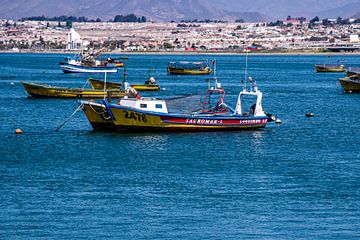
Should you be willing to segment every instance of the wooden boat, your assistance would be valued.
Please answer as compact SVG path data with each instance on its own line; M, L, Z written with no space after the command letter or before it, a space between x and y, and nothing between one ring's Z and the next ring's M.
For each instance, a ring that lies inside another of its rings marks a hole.
M58 87L52 86L45 84L32 83L26 82L22 82L23 85L29 97L46 98L102 98L106 97L113 98L120 98L126 96L127 92L123 90L106 90L108 91L90 89L76 88Z
M344 66L345 65L339 64L316 64L315 67L316 72L345 72L346 70Z
M356 76L360 76L360 67L349 67L346 72L347 76L349 77Z
M183 61L179 62L170 62L168 65L167 69L169 74L172 75L199 75L210 74L212 71L208 63L206 62L192 62Z
M234 110L224 102L225 92L221 85L216 83L217 87L208 89L204 98L202 108L199 112L185 113L170 113L168 110L166 100L142 97L138 98L126 97L120 100L119 103L109 103L106 99L101 102L87 101L81 101L82 106L86 116L94 130L112 130L120 132L133 131L144 131L153 132L162 131L166 132L183 131L236 131L248 129L253 129L264 128L270 118L264 112L262 106L262 94L254 84L249 88L245 88L239 93L237 102ZM249 96L255 98L255 104L252 105L249 110L243 105L243 98L248 99Z
M339 79L339 81L345 92L350 93L354 92L359 93L360 91L360 77L359 79L358 75L354 75L356 76L348 77L347 77Z
M158 91L160 90L160 86L157 84L131 84L131 87L141 92L146 91ZM105 81L91 78L89 78L89 81L93 89L104 89L105 85ZM119 89L122 87L122 83L108 82L106 82L106 89Z

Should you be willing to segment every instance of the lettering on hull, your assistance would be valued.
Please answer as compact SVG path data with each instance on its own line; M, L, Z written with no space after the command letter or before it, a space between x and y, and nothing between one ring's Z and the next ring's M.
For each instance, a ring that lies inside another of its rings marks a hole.
M223 122L222 120L218 120L202 119L186 119L185 123L196 124L212 124L216 125L218 124L222 124Z
M137 113L125 111L124 109L124 117L128 119L134 120L139 122L143 122L146 123L147 121L147 119L145 115Z

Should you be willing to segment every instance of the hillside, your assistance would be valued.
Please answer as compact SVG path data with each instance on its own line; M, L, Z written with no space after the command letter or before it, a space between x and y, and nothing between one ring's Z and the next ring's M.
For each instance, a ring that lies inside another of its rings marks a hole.
M256 12L234 12L223 9L216 4L209 3L208 0L159 0L155 1L149 0L98 0L94 1L88 0L64 0L60 1L48 0L20 0L16 1L4 0L0 0L0 5L3 6L0 10L0 18L18 19L23 17L44 15L50 17L64 15L85 16L91 18L95 18L99 17L105 20L111 19L116 15L133 13L139 16L145 16L149 19L157 21L169 21L173 20L177 21L187 19L205 19L228 20L234 20L238 18L242 18L247 21L260 21L265 20L264 16Z
M303 16L311 18L317 15L321 17L333 17L340 16L345 18L355 15L360 9L360 0L296 0L298 1L289 0L182 0L76 0L0 0L0 18L20 19L24 17L44 15L50 17L63 15L84 16L91 18L100 18L104 20L108 20L119 14L125 15L133 13L139 16L145 16L149 19L157 21L164 21L194 19L234 20L240 18L250 22L257 21L280 19L284 18L289 15L296 16Z

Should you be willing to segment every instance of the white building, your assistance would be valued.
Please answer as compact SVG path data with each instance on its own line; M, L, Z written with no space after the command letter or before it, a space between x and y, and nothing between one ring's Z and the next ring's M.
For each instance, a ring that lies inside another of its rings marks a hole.
M354 35L350 35L350 42L353 43L359 43L359 35L355 34Z
M82 47L82 41L79 33L77 33L72 27L70 31L67 35L67 50L80 50Z

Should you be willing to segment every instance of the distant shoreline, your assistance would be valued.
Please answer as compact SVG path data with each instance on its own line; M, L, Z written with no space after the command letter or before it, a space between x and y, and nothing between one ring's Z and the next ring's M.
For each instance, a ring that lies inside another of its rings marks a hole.
M208 51L210 52L197 51L181 52L173 51L175 52L167 51L169 52L157 51L142 52L124 51L114 51L112 52L104 52L104 54L109 55L113 54L116 55L214 55L223 56L232 55L234 56L238 55L240 56L245 55L248 53L240 52L214 52ZM301 51L297 52L251 52L247 54L257 56L305 56L307 55L312 56L334 55L339 56L356 56L360 55L360 52L308 52ZM79 53L76 51L33 51L29 50L19 51L8 51L0 50L0 54L10 53L17 54L56 54L69 55L73 55Z

